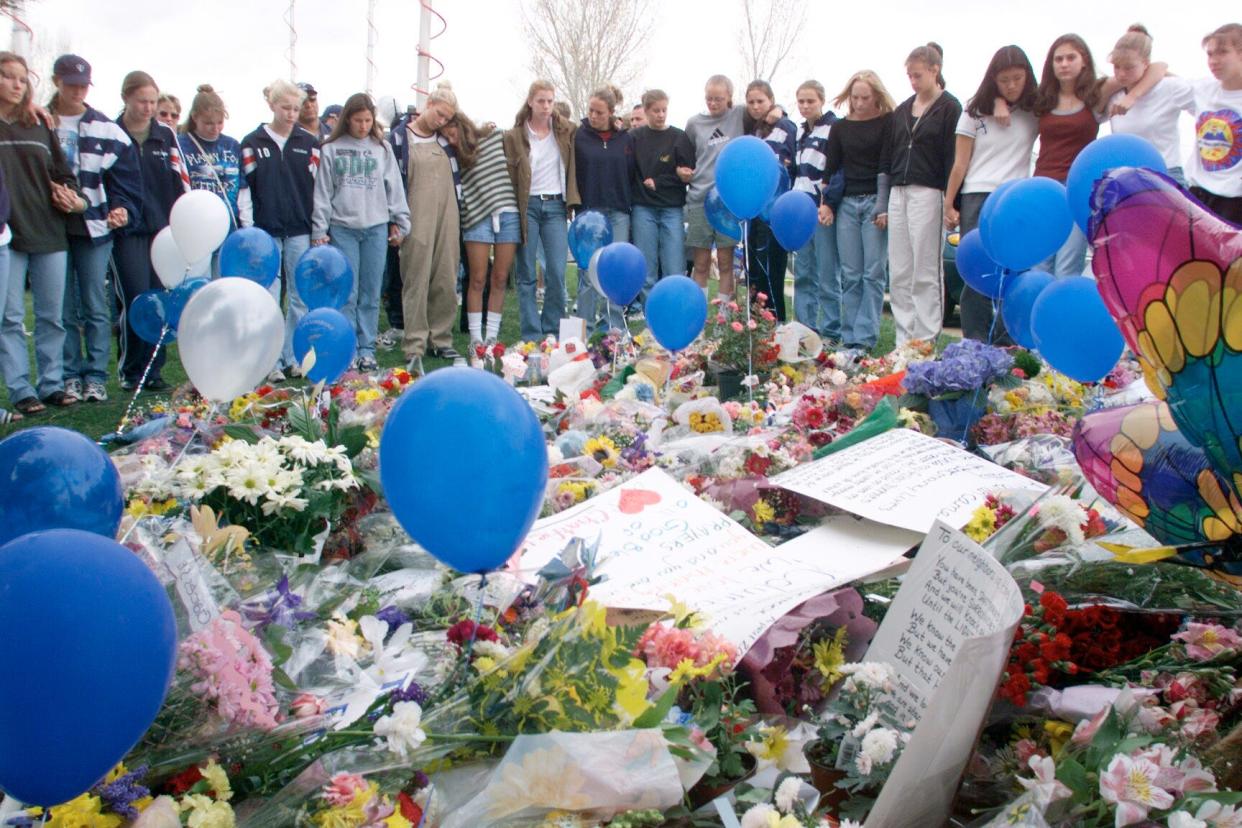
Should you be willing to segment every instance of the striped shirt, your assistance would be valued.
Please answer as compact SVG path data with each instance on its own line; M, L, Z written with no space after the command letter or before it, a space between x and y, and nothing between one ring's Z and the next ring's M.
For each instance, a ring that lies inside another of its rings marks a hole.
M139 154L130 137L120 126L100 112L88 106L79 121L78 165L77 178L88 207L82 216L87 232L94 243L102 243L110 237L111 232L107 225L107 215L112 208L124 207L132 221L140 216L143 188Z
M474 165L462 173L461 178L463 219L462 228L469 228L505 210L516 212L518 203L508 171L508 166L503 147L503 130L496 129L481 140Z

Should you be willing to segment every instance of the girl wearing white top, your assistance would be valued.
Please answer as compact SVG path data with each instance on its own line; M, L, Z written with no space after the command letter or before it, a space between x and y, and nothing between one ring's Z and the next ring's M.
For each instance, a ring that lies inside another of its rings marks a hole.
M1194 81L1196 124L1196 151L1192 154L1187 176L1192 185L1191 192L1207 207L1224 219L1242 226L1242 24L1230 23L1221 26L1202 39L1212 77Z
M981 210L986 198L1004 182L1029 176L1032 151L1039 125L1032 112L1037 86L1032 65L1024 51L1015 45L1008 45L995 52L976 94L970 99L957 124L954 163L949 178L944 201L945 227L951 230L957 225L963 235L977 227ZM965 284L960 299L963 335L968 338L1000 344L1010 344L999 316L994 320L991 300ZM1009 117L1002 121L994 114L998 99L1003 100L1009 111Z
M1150 64L1152 40L1144 26L1135 24L1119 39L1109 57L1114 70L1114 80L1124 88L1112 96L1109 109L1111 130L1115 134L1135 134L1151 142L1161 154L1170 176L1184 186L1183 163L1178 127L1179 111L1194 112L1194 93L1191 83L1186 79L1167 75L1141 97L1134 98L1132 91Z

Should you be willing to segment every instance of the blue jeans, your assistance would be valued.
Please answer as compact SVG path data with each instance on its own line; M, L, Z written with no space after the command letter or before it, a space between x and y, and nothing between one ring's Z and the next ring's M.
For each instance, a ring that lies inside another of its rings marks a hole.
M8 280L3 320L0 326L0 362L11 401L15 402L34 396L45 398L63 389L63 364L65 332L62 316L64 300L68 254L65 250L51 253L31 254L11 250L9 256ZM30 384L30 361L22 325L25 314L25 284L29 272L35 312L35 353L38 372L37 390Z
M839 267L835 224L827 226L817 223L811 241L796 253L794 264L795 275L794 290L794 311L796 320L816 331L827 340L841 341L841 276Z
M1047 272L1054 276L1080 276L1084 274L1088 243L1085 235L1075 223L1068 238L1055 253L1033 268Z
M841 289L842 339L846 345L873 348L878 338L886 281L886 231L874 226L876 195L846 196L836 214L837 247L841 273Z
M354 324L357 337L357 353L359 357L374 357L379 315L379 300L387 254L388 225L385 223L362 229L354 229L330 223L328 234L333 244L342 251L350 263L355 275L354 288L342 313Z
M294 330L300 320L308 311L297 290L294 275L297 263L310 246L310 238L309 234L297 236L274 238L281 252L281 277L276 279L268 289L279 304L281 291L281 278L283 278L288 299L288 307L285 320L285 340L278 368L286 370L296 365L297 361L293 353L292 342Z
M588 274L580 270L578 281L577 304L578 316L585 320L588 335L615 329L621 330L626 327L623 314L624 308L612 304L606 297L599 294L592 284ZM630 214L624 211L603 209L599 211L607 217L611 225L614 242L628 242L630 238Z
M666 276L685 272L685 237L684 212L682 207L660 207L634 206L631 214L633 242L643 253L647 266L647 274L641 297L644 301L655 284L660 273Z
M526 242L520 247L517 258L519 316L521 340L538 341L549 335L559 335L560 320L565 317L567 300L565 274L568 251L566 205L562 198L544 200L532 195L527 208ZM539 309L536 294L537 282L536 251L541 249L544 254L545 262L544 278L545 294L542 314Z
M63 312L63 319L66 330L64 353L64 374L66 378L80 378L85 382L105 383L111 350L111 308L106 287L107 269L113 246L111 238L96 246L89 238L70 235L69 240L68 267ZM85 354L83 354L83 336L85 340Z

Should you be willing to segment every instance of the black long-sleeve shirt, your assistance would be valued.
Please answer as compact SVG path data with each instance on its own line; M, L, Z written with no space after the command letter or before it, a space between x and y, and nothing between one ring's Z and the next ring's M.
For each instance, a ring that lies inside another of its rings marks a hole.
M12 249L23 253L36 254L59 252L68 249L66 215L52 203L51 182L67 185L80 194L80 187L54 133L40 122L28 126L0 119L0 163L11 201L9 224L13 232Z
M684 166L693 169L695 165L695 152L685 132L677 127L670 126L663 130L655 130L646 125L630 131L634 144L634 176L631 188L631 200L634 205L658 208L673 208L685 206L687 186L677 175L676 168ZM648 188L642 181L649 178L655 182L655 190Z

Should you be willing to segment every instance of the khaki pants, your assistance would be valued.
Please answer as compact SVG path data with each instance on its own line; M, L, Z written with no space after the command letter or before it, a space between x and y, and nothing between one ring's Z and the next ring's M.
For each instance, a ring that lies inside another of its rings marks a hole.
M400 258L402 277L402 303L405 325L403 350L407 359L423 356L429 348L441 349L453 347L452 328L457 315L457 304L455 292L460 256L460 220L450 162L444 150L436 142L412 143L409 147L409 169L407 192L411 218L411 231L402 244Z
M896 330L896 344L900 346L912 339L934 341L941 329L943 317L942 259L943 191L917 185L893 186L890 198L888 226L888 248L890 275L890 302Z

